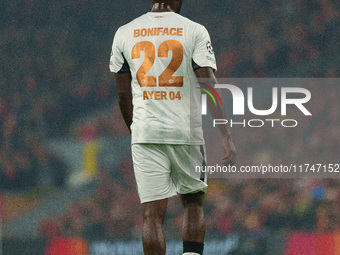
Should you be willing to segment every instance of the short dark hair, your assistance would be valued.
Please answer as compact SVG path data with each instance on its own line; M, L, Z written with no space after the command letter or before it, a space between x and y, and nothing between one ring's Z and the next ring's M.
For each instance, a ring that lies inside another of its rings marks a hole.
M159 3L161 2L166 3L170 3L178 1L176 0L152 0L152 3Z

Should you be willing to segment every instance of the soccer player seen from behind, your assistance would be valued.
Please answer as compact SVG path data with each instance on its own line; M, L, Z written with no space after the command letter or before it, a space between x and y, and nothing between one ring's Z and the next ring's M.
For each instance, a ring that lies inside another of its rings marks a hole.
M203 254L205 231L204 208L203 210L204 197L207 187L207 178L206 174L195 172L194 166L203 166L206 161L202 127L201 104L201 93L197 86L197 78L207 78L211 86L217 83L214 73L216 69L215 58L212 48L209 35L205 27L179 15L183 0L152 0L152 10L118 29L114 37L110 62L110 69L114 74L120 109L124 119L131 133L131 146L133 163L139 197L142 205L143 221L143 249L145 255L165 255L166 247L163 232L163 223L169 198L179 194L184 208L183 228L182 232L183 248L183 253L187 255ZM235 164L236 152L229 132L225 125L219 126L222 137L222 143L225 154L221 163L225 165ZM213 117L217 119L226 119L222 106L216 107L213 102L208 101L208 109Z

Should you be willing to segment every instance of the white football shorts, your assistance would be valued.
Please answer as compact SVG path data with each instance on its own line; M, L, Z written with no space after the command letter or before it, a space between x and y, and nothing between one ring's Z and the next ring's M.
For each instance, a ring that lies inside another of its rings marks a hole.
M190 145L156 144L132 144L132 155L134 170L139 196L142 203L159 200L172 197L178 194L184 194L195 193L201 191L206 192L207 188L207 174L200 171L196 171L196 169L202 169L196 166L204 166L206 161L205 154L205 145Z

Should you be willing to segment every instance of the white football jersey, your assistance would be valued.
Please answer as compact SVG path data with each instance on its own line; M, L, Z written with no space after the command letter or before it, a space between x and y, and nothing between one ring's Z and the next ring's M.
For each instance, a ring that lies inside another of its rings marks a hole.
M199 145L204 143L202 127L201 104L201 91L194 72L199 67L210 67L216 70L216 62L209 35L205 27L173 12L149 12L118 29L114 37L110 62L110 71L116 73L125 73L130 72L132 77L133 113L133 121L131 126L132 138L132 143L154 143Z

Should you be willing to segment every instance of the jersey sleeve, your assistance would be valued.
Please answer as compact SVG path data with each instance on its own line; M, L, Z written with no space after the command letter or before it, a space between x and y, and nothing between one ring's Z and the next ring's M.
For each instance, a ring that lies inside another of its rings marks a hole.
M124 56L122 48L123 48L122 39L120 29L118 29L114 37L111 54L109 67L111 72L118 73L130 73L130 68L127 61Z
M202 67L210 67L215 71L217 70L216 61L214 51L211 42L209 34L205 27L201 25L198 25L195 35L195 43L192 62L194 70L195 70Z

